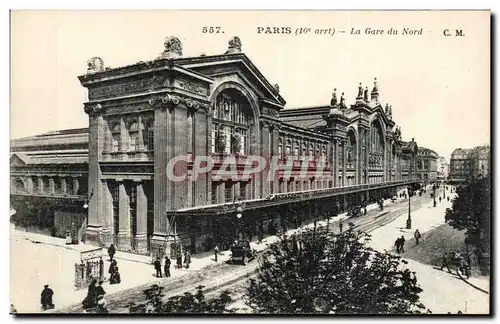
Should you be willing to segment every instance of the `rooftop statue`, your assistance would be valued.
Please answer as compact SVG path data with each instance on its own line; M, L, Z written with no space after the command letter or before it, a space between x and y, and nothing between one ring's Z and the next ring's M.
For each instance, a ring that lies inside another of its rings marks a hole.
M342 108L346 108L345 102L345 98L344 91L341 96L340 103L340 107Z
M93 57L87 61L87 73L93 73L100 72L104 70L104 64L103 60L99 57Z
M363 91L362 84L360 81L358 89L358 93L357 98L363 98Z
M364 91L364 100L367 101L368 101L368 90L369 92L368 87L366 87Z
M330 104L330 106L335 106L337 105L337 101L336 88L335 88L333 93L332 94L332 98Z
M228 45L228 49L225 54L228 54L241 52L242 46L242 44L240 38L237 36L235 36L229 40Z
M385 110L385 114L388 115L389 115L389 105L390 104L386 103Z
M173 36L165 38L164 45L164 51L160 56L160 58L171 58L175 57L182 56L182 44L180 40L176 37Z

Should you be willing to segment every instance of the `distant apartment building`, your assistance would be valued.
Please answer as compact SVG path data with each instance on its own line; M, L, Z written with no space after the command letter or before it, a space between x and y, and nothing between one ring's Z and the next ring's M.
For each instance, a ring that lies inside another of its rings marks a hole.
M437 161L437 180L440 181L445 181L448 179L449 173L449 166L448 162L445 157L439 157Z
M417 155L417 179L424 185L435 182L437 179L437 170L438 172L437 164L438 154L434 151L430 149L423 147L419 147Z
M452 152L450 163L450 170L449 181L453 183L458 183L466 181L471 178L480 176L487 176L490 172L490 148L487 144L483 146L479 146L472 149L464 149L460 148L456 149Z

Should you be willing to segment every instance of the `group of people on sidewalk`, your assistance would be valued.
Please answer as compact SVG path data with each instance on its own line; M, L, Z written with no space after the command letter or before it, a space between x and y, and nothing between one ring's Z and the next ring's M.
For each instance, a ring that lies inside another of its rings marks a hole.
M106 300L103 298L106 293L102 287L103 281L99 281L96 287L97 281L95 278L90 284L88 288L87 296L85 298L82 302L83 307L85 311L93 310L97 313L108 313Z
M183 253L179 250L176 254L176 268L181 270L184 266L187 270L190 268L191 260L191 254L188 250L184 251L184 261L183 258ZM163 277L162 272L162 266L160 258L157 258L153 263L157 279ZM171 265L171 261L169 257L165 255L165 261L163 267L165 277L171 277L170 269Z
M397 253L404 253L404 245L406 241L403 235L402 236L396 239L395 244ZM421 237L421 234L417 228L416 231L414 232L414 236L417 246L419 243L419 241Z

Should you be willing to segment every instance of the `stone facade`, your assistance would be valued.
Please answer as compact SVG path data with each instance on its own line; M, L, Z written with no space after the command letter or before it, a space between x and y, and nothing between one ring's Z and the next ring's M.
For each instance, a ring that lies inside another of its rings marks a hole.
M419 147L417 155L417 179L420 180L423 185L431 184L437 181L438 167L437 168L438 155L436 152L430 149L422 147Z
M105 246L114 242L119 250L158 255L172 253L175 246L179 244L196 252L210 249L216 242L221 248L238 236L270 233L277 227L285 229L394 194L396 190L416 183L418 146L414 140L408 142L402 141L401 130L392 119L392 106L381 104L376 79L368 99L368 90L363 91L361 85L354 104L347 106L344 95L338 101L335 92L329 106L284 109L286 102L279 92L279 86L271 85L243 52L240 38L231 39L226 54L183 58L182 45L176 37L165 40L165 51L154 61L143 62L119 68L103 68L104 62L97 57L90 60L88 73L79 77L81 84L88 89L88 101L83 104L89 118L88 139L88 185L89 189L87 239ZM201 174L193 181L188 177L177 181L166 172L172 168L177 175L194 175L199 157L210 157L211 172ZM267 168L246 178L241 175L246 166L254 164L253 157L260 157L277 162L273 168ZM224 169L229 158L234 168Z
M464 149L460 148L453 150L450 161L450 168L449 181L456 183L464 182L471 178L482 176L487 177L491 172L491 155L490 148L487 144L483 146L479 146L472 149Z

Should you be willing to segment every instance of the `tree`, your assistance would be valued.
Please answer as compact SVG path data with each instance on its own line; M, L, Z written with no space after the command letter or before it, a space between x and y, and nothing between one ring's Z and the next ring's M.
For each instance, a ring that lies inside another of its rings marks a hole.
M485 274L489 273L489 267L488 262L490 251L490 221L491 216L490 209L491 208L490 195L491 180L490 177L480 177L469 180L466 184L456 188L457 197L454 199L451 211L448 211L447 217L449 225L458 230L465 230L466 240L477 249L475 251L478 256L479 264Z
M233 301L228 291L222 292L219 297L207 299L203 291L204 286L198 286L194 295L188 292L183 295L179 295L171 297L166 300L163 292L164 288L155 284L144 291L147 302L138 304L132 303L128 305L130 313L139 314L149 313L154 314L191 313L196 314L211 313L215 314L232 313L236 312L236 308L230 309L228 307Z
M350 230L336 236L321 227L306 231L298 237L284 238L272 245L259 261L257 278L251 279L243 301L257 313L295 313L372 314L407 314L418 313L425 308L419 301L419 294L422 290L417 284L415 274L401 266L408 263L398 256L386 252L382 253L369 248L370 235L362 232L355 232L351 224Z

